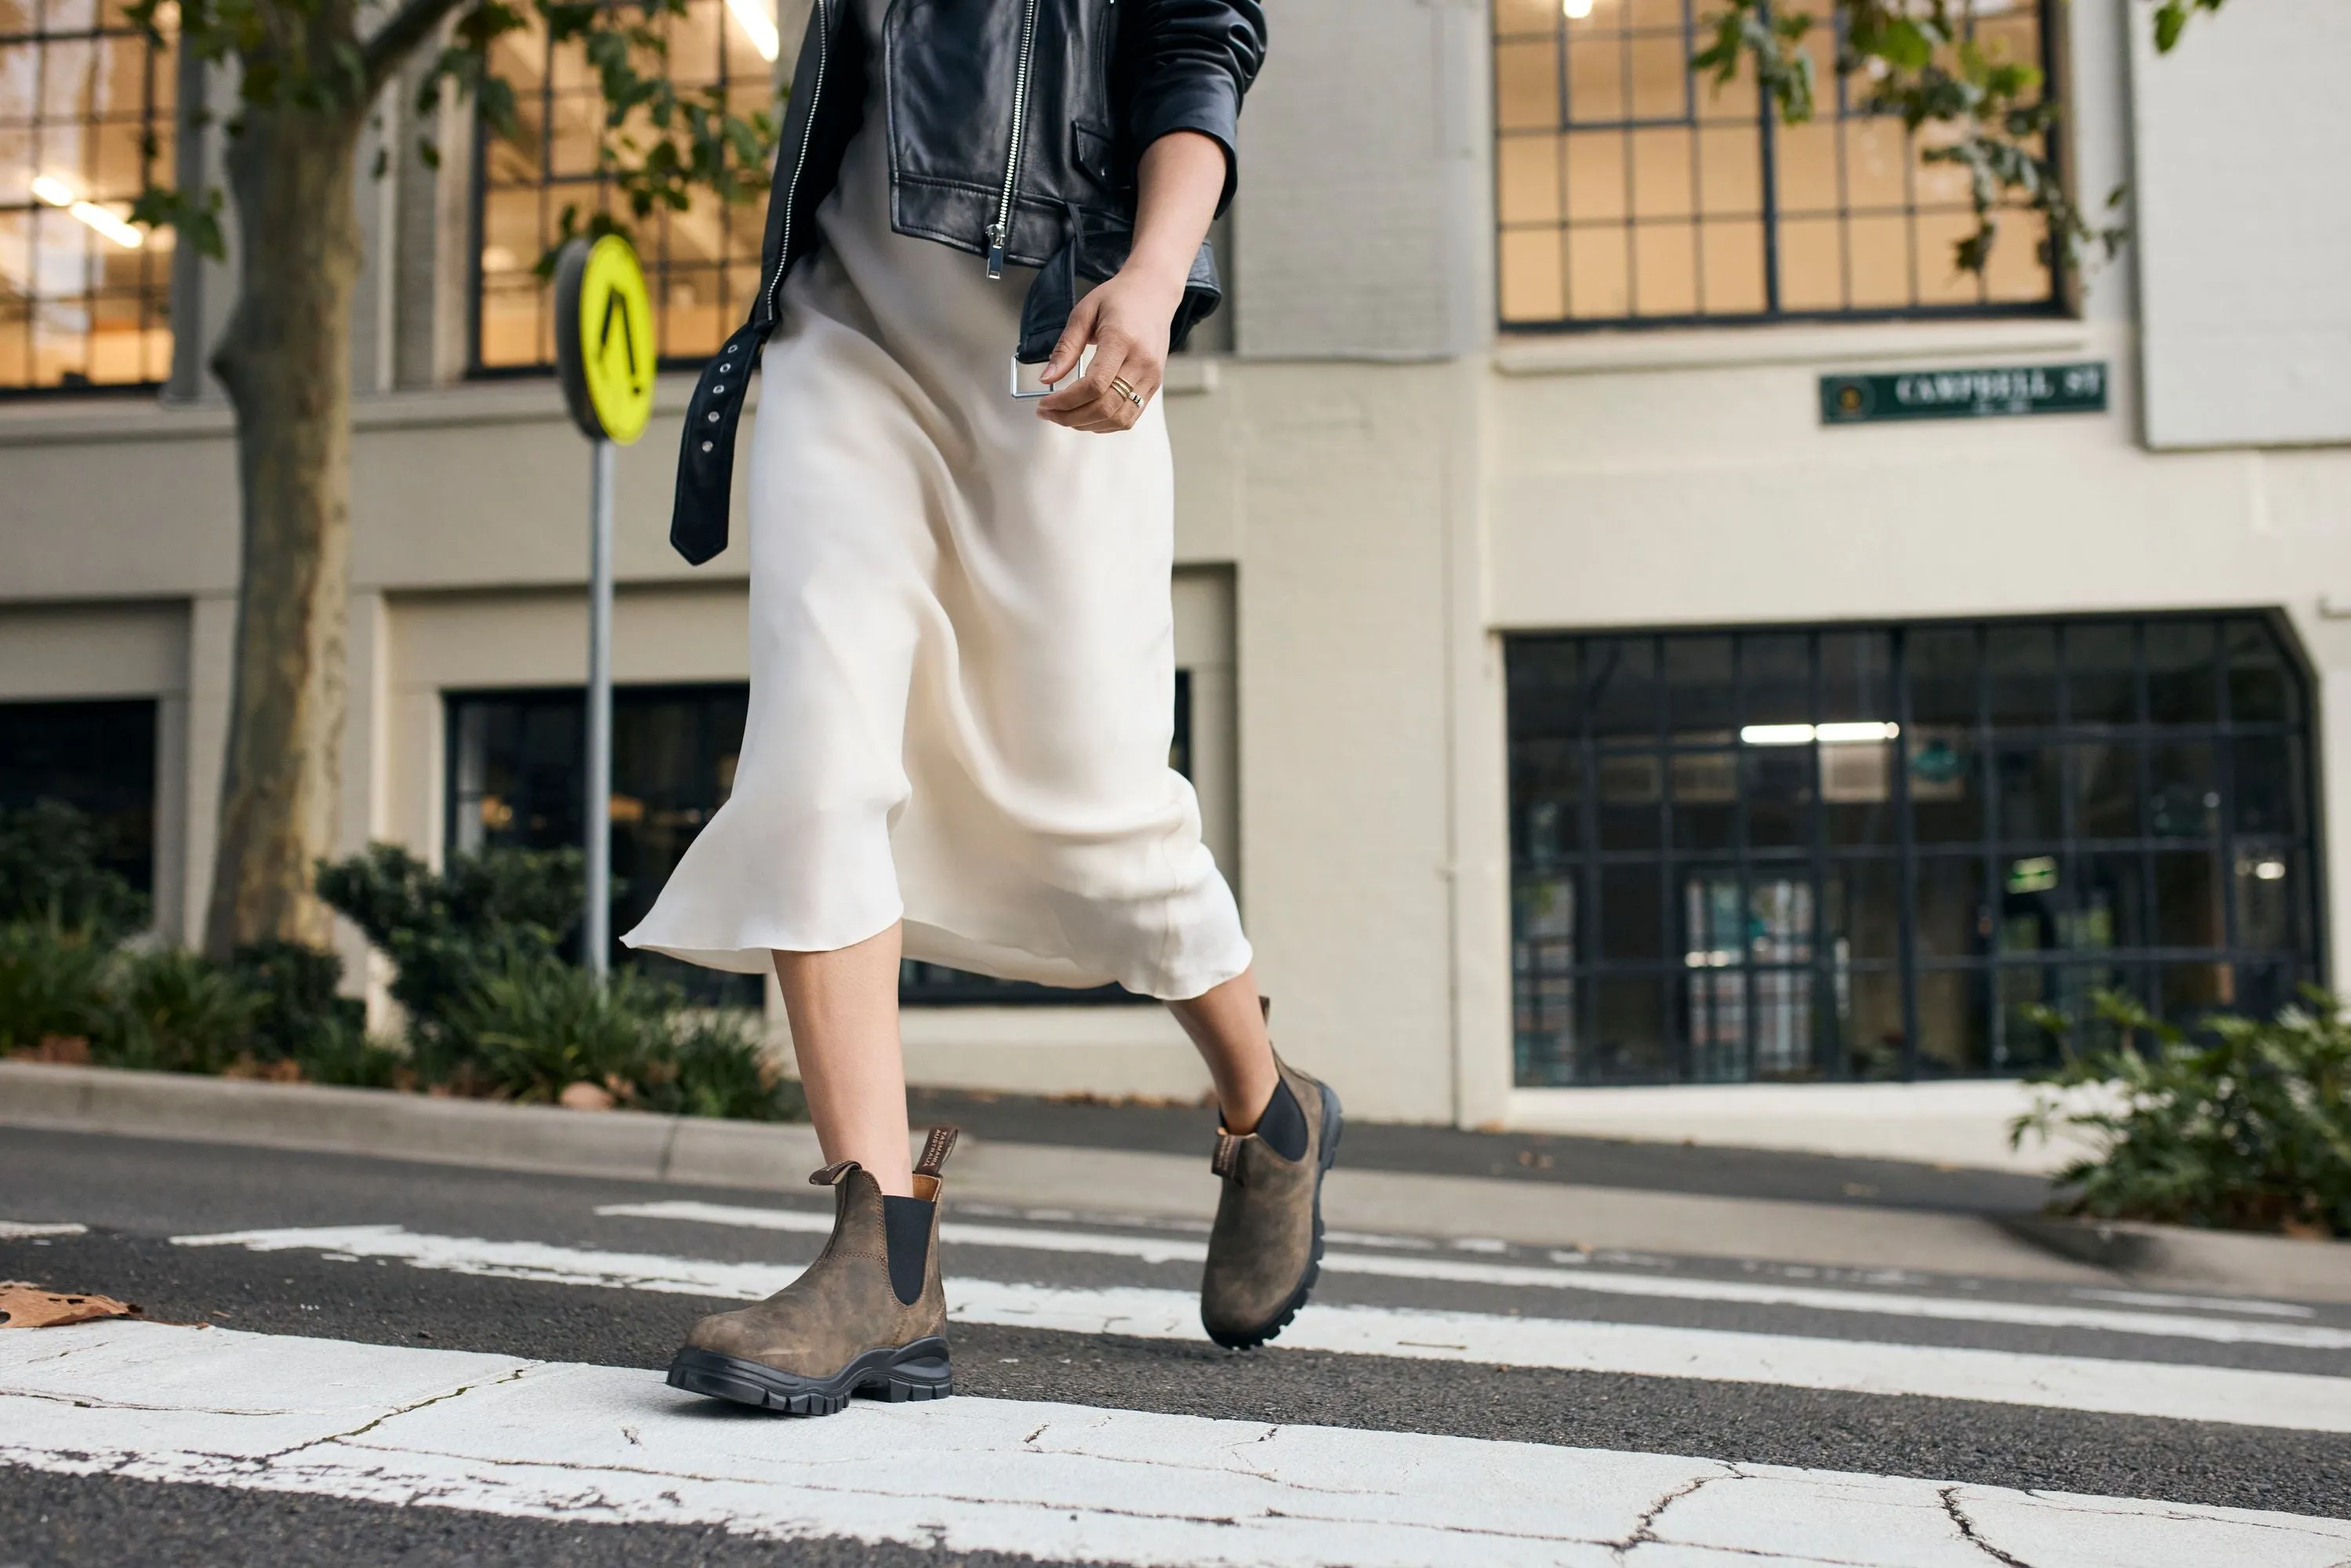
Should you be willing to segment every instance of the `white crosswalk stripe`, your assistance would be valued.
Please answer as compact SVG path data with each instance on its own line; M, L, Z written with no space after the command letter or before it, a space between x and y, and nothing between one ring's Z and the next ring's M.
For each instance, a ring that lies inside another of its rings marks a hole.
M1332 1250L1322 1260L1325 1271L1452 1282L1560 1290L1598 1294L1798 1307L1823 1311L2040 1327L2074 1327L2124 1333L2318 1350L2351 1350L2351 1330L2147 1312L1812 1287L1785 1283L1627 1274L1578 1266L1545 1268L1418 1255L1394 1256ZM1115 1256L1153 1263L1205 1260L1206 1243L1190 1238L945 1221L941 1239L948 1244ZM599 1216L686 1221L810 1234L829 1233L832 1217L816 1211L750 1207L680 1200L599 1207Z
M1280 1346L1297 1349L1909 1396L2324 1432L2351 1432L2351 1379L2299 1373L1633 1323L1353 1305L1316 1305L1283 1333ZM315 1251L343 1258L395 1260L423 1268L554 1283L757 1300L789 1283L798 1268L412 1233L395 1225L269 1229L175 1238L180 1246ZM959 1322L1198 1341L1197 1299L1187 1292L1149 1288L1050 1286L952 1274L949 1310Z
M2351 1523L2273 1513L1426 1435L1290 1426L971 1397L914 1406L859 1406L821 1422L765 1420L667 1390L653 1372L133 1322L112 1322L0 1335L0 1461L54 1471L223 1486L566 1521L717 1525L735 1534L779 1541L830 1537L1134 1564L1218 1563L1233 1568L1432 1568L1544 1563L1573 1568L1833 1564L1844 1568L1974 1568L1987 1562L2198 1568L2224 1563L2320 1568L2351 1558Z

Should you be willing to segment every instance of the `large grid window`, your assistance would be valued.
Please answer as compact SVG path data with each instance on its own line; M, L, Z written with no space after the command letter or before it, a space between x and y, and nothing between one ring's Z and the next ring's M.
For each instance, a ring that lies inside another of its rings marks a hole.
M2265 1014L2322 976L2306 681L2274 622L2252 614L1512 638L1508 645L1517 1081L1521 1085L2005 1075L2047 1062L2055 1046L2035 1009L2083 1017L2094 991L2120 989L2182 1023L2219 1008Z
M1506 328L1884 315L1930 316L2055 309L2055 280L2037 252L2044 228L2031 212L2008 213L1985 276L1958 272L1952 245L1974 229L1967 173L1956 165L1923 163L1898 119L1859 112L1852 89L1835 75L1830 0L1780 0L1778 10L1808 12L1817 19L1808 37L1821 93L1815 120L1797 128L1778 123L1747 73L1719 89L1688 69L1707 10L1701 0L1497 0L1495 54L1499 316ZM1994 57L2046 64L2043 0L1976 0L1974 38Z
M517 89L519 136L511 140L478 132L475 361L480 370L541 369L554 362L553 294L533 270L559 235L566 206L588 213L611 210L615 193L597 171L605 105L579 48L555 49L537 22L497 41L493 67ZM758 288L764 219L760 204L732 205L699 190L686 212L660 211L632 226L656 314L657 340L664 359L695 360L712 352L747 312ZM779 95L773 75L776 43L772 20L756 42L747 27L773 11L767 0L691 0L684 16L666 20L671 77L682 91L720 85L737 113L776 110Z
M155 51L124 18L120 0L0 0L0 392L160 383L169 374L172 346L168 312L172 234L142 231L125 221L132 201L168 169L174 109L172 54Z
M759 977L725 974L623 947L617 938L641 921L696 834L731 792L746 717L747 687L730 685L625 687L614 691L611 862L617 888L611 903L612 960L678 981L696 998L716 1004L758 1007L763 997ZM585 696L580 688L453 695L446 701L449 761L446 846L455 854L503 846L546 850L580 847L585 831Z

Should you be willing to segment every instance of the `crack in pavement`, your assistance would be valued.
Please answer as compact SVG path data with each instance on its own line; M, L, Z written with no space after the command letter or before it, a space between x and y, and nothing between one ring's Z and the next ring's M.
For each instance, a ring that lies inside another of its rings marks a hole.
M1938 1495L1947 1514L1959 1531L1963 1539L2005 1568L2033 1568L2030 1564L2008 1552L1980 1535L1973 1522L1959 1506L1958 1497L1960 1488L1955 1485L1938 1489Z
M1624 1563L1634 1549L1642 1544L1661 1541L1655 1530L1657 1521L1669 1508L1715 1481L1729 1479L1746 1479L1736 1465L1723 1464L1712 1473L1699 1475L1656 1499L1637 1517L1633 1531L1621 1540L1604 1542L1619 1563Z

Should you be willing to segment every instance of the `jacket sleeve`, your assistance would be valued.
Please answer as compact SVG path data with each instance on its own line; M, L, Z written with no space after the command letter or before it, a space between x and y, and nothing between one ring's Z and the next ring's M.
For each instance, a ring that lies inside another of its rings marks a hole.
M1234 194L1238 179L1237 125L1241 101L1262 61L1267 43L1266 16L1258 0L1126 0L1139 15L1134 23L1139 57L1127 128L1137 154L1165 133L1187 130L1210 136L1225 150L1227 174L1217 210L1220 214Z

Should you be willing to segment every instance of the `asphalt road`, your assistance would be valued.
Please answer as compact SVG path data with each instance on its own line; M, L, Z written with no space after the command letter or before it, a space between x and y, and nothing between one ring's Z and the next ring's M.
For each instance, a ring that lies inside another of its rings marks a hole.
M695 1315L734 1304L722 1297L498 1276L293 1240L186 1245L172 1239L332 1227L398 1227L401 1234L724 1264L796 1265L815 1255L820 1235L599 1209L692 1203L820 1214L827 1201L498 1173L316 1155L0 1129L0 1219L78 1224L84 1232L0 1239L0 1277L135 1300L152 1320L624 1367L662 1367ZM1671 1455L2351 1518L2351 1436L1971 1399L1295 1349L1233 1356L1199 1340L1084 1333L972 1322L953 1335L958 1394L1143 1411ZM1402 1260L1387 1273L1325 1272L1316 1304L1682 1329L2337 1376L2351 1371L2346 1349L2199 1331L2209 1322L2351 1330L2351 1309L2282 1307L2266 1314L2189 1301L2136 1302L2079 1288L1623 1255L1568 1262L1628 1283L1604 1293L1414 1271L1413 1258L1465 1258L1495 1276L1562 1270L1537 1249L1372 1236L1353 1242L1363 1255ZM1005 1561L840 1539L777 1546L703 1529L562 1522L182 1484L0 1468L0 1568L15 1563L888 1563ZM1119 1254L1196 1239L1196 1230L1112 1217L955 1209L949 1215L996 1228L1092 1238L1073 1249L949 1242L949 1275L1091 1291L1196 1290L1197 1262ZM1759 1286L1930 1304L1898 1315L1753 1298ZM2139 1333L2074 1319L2136 1311L2177 1326Z

